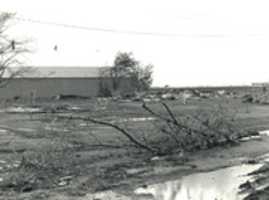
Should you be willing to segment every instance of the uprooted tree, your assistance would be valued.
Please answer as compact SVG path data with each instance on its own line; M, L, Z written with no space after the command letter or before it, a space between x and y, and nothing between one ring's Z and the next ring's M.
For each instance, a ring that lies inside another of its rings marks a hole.
M14 14L6 13L0 13L0 87L2 87L7 84L9 80L17 76L19 76L29 70L29 68L27 67L21 67L23 63L22 58L24 54L29 52L29 49L26 48L26 43L28 43L28 41L24 40L20 40L12 38L8 33L8 29L10 25L9 23L14 16Z

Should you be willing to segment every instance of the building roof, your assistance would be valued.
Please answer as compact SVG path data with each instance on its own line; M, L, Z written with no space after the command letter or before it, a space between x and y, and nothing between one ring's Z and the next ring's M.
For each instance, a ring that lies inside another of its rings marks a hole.
M10 77L11 74L15 72L22 71L21 73L18 73L17 78L96 78L101 76L104 72L108 71L109 67L28 67L23 67L19 68L17 67L13 67L6 71L4 77Z

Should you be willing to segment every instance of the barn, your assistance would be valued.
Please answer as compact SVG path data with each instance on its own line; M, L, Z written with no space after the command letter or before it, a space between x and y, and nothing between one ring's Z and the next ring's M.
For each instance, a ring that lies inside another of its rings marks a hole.
M21 75L16 77L9 80L7 84L0 88L0 99L23 98L28 98L34 95L35 97L40 98L50 98L55 97L61 95L69 95L85 97L94 97L98 96L100 89L101 85L105 82L105 86L112 90L112 79L109 77L103 77L102 75L105 70L110 68L106 67L41 67L33 67L28 70L24 70L24 71ZM133 90L130 81L127 79L121 81L119 88L120 92L129 92Z

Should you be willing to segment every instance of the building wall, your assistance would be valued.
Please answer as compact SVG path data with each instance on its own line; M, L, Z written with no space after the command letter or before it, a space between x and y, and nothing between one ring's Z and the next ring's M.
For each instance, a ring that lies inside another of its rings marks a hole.
M100 83L99 84L100 78L16 78L18 79L13 79L4 87L0 89L0 98L13 98L17 96L24 98L29 98L32 92L36 97L45 98L49 98L60 94L69 95L91 96L92 97L98 95ZM131 85L128 80L124 80L121 85L121 90L126 91L131 91ZM110 79L106 79L107 85L112 89L112 82Z
M269 83L267 82L263 82L265 83L252 83L252 86L255 87L269 87Z

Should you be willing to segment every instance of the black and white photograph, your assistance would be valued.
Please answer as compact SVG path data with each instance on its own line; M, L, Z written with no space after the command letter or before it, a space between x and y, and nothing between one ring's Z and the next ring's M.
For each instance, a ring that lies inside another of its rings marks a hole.
M53 0L40 1L28 0L0 0L0 200L269 200L269 2L265 0L131 0Z

